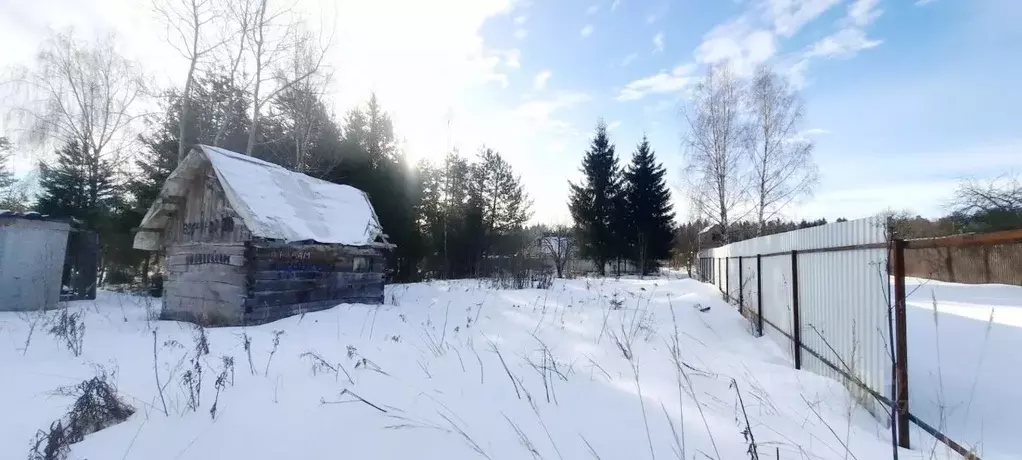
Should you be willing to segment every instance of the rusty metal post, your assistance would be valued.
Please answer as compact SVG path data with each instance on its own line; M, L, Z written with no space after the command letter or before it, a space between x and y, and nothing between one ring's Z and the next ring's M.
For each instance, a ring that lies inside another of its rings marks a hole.
M992 277L990 265L990 245L985 245L982 250L984 259L984 263L985 283L990 284L992 281Z
M762 298L762 282L761 255L756 255L757 291L757 324L759 336L763 336L763 321Z
M948 247L944 249L946 253L945 258L945 264L949 279L950 282L956 282L955 271L954 271L952 255L952 248Z
M798 277L798 250L791 250L792 281L792 293L793 317L792 334L794 342L794 361L796 369L801 369L801 329L799 300Z
M743 270L743 259L740 255L738 259L739 295L739 311L742 316L744 316L744 293Z
M895 336L895 371L896 393L893 398L897 406L896 411L898 439L898 444L905 449L910 448L909 425L908 389L907 338L905 268L905 243L903 239L898 238L893 241L892 261L895 303L894 308Z

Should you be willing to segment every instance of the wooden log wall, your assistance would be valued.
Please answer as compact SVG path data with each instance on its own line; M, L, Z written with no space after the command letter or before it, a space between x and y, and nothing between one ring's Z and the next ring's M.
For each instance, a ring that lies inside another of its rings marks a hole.
M244 302L247 295L247 280L246 245L242 243L188 243L168 247L165 260L167 276L164 286L164 305L161 317L165 319L189 321L209 325L240 324L243 320Z
M384 272L385 265L382 253L378 249L316 244L286 244L270 242L254 242L249 245L248 260L248 295L244 303L246 323L258 323L270 321L291 315L328 308L341 303L382 303L384 295Z
M242 220L231 207L215 173L210 165L206 165L203 172L197 175L187 188L182 206L173 216L167 227L164 241L169 245L195 242L240 243L251 240L251 234Z

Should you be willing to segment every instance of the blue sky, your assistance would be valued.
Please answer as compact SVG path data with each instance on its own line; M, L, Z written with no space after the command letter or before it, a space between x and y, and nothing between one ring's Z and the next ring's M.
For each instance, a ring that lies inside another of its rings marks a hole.
M534 200L535 221L567 224L567 180L577 180L580 161L598 118L606 120L623 163L645 132L667 168L671 185L681 184L683 119L680 114L686 92L710 64L728 58L741 73L767 62L799 86L806 104L805 136L813 138L822 179L813 198L789 210L793 218L863 217L889 208L908 209L929 216L940 215L959 177L989 177L1022 169L1022 17L1022 2L1013 0L435 0L295 0L310 27L333 37L327 64L334 74L329 93L339 114L376 92L393 117L403 148L415 158L436 160L450 147L472 156L483 143L500 151L513 163ZM49 28L74 26L80 36L112 32L119 36L123 53L138 60L159 86L181 85L186 62L172 51L146 0L0 0L0 66L28 62ZM674 188L678 218L690 218L683 188ZM14 168L22 173L34 163L22 156Z
M1022 167L1022 93L1014 84L1022 74L1022 2L939 0L927 2L899 1L777 0L755 1L570 0L524 4L484 25L481 36L498 49L517 49L520 66L507 74L507 87L487 91L496 102L510 108L531 100L553 100L574 95L549 116L566 127L555 141L557 148L515 154L528 159L520 164L530 184L530 191L551 189L558 174L573 176L597 117L603 117L612 127L619 154L626 159L644 132L648 134L661 159L670 167L670 182L679 184L684 123L680 114L685 88L702 74L707 64L726 57L743 70L765 61L800 84L807 109L805 129L817 144L816 158L823 176L815 198L792 210L793 217L860 217L892 207L910 209L925 215L940 215L957 178L995 175ZM536 87L536 77L549 71L541 90ZM686 217L688 207L678 199L679 216ZM560 198L564 188L548 196Z

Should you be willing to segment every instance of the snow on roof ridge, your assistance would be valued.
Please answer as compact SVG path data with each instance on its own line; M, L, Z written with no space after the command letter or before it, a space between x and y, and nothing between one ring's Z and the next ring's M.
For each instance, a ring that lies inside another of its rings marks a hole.
M229 157L233 159L250 162L262 166L282 169L292 173L302 174L297 172L289 170L277 164L273 163L248 155L228 150L221 147L211 146L203 144L196 145L207 155L211 152Z
M155 202L141 223L140 228L158 230L166 227L170 219L164 200L173 196L184 196L186 184L193 180L204 162L208 162L217 178L227 201L253 237L287 241L313 241L324 244L339 244L355 246L371 245L384 232L365 192L349 185L332 183L290 170L282 166L225 149L206 145L197 145L171 174L161 191L160 199ZM158 240L148 240L141 231L135 238L135 248L153 250L158 249Z
M290 241L313 241L330 244L362 245L371 244L382 232L377 216L364 192L348 185L331 183L261 160L220 148L201 146L201 150L208 158L231 205L247 225L250 232L257 237Z

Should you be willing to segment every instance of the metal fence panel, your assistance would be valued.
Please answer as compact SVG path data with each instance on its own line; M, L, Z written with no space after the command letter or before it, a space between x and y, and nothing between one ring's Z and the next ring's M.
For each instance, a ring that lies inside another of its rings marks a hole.
M770 256L762 259L763 313L765 325L764 334L785 346L789 356L793 356L793 344L790 338L793 333L792 273L791 260L790 256Z
M801 354L802 367L807 370L842 381L864 406L882 420L887 420L886 411L856 383L844 378L840 369L877 393L890 398L891 364L888 319L888 297L890 282L886 272L887 250L881 246L886 241L885 222L879 218L868 218L759 237L704 251L700 256L713 258L716 263L730 265L726 268L727 276L714 283L724 292L730 294L732 303L737 301L739 278L742 278L742 295L747 306L755 305L756 293L755 276L761 276L764 329L764 334L775 339L793 354L796 350L793 340L797 328L804 349ZM798 292L799 324L795 325L791 251L798 251ZM755 257L761 253L762 273L755 273ZM730 257L746 257L739 274L737 259L725 262ZM855 248L863 245L873 245L868 248Z

